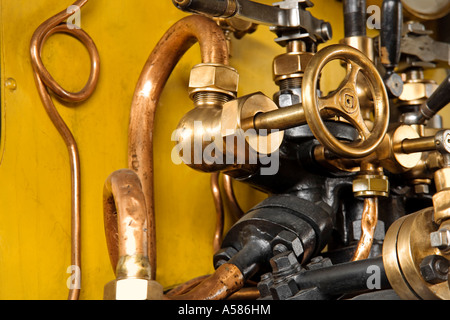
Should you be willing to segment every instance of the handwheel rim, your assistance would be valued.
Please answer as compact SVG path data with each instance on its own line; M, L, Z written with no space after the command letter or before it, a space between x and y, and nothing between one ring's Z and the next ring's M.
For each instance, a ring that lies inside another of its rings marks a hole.
M344 45L331 45L323 49L316 53L309 63L305 71L302 92L303 106L307 122L312 132L318 141L335 154L347 158L362 158L370 154L377 148L384 138L388 128L389 122L389 113L388 96L382 79L376 68L371 61L363 53L352 47ZM374 110L374 125L368 138L360 142L344 143L333 136L326 127L319 110L318 105L317 82L322 71L326 64L335 60L341 60L358 65L360 67L359 71L365 76L369 83L373 94Z

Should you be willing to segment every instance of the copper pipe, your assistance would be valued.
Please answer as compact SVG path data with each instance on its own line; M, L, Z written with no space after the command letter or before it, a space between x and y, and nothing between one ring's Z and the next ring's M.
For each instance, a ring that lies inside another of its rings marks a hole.
M362 215L361 224L361 236L356 249L352 258L352 261L356 261L366 259L368 258L370 253L374 238L375 229L377 224L378 218L378 197L369 197L364 199L364 207Z
M236 220L238 220L245 214L239 205L239 204L235 196L234 190L231 177L225 174L223 176L223 185L227 202L230 208L231 212Z
M67 25L62 22L72 15L65 10L47 20L38 27L32 37L30 47L31 60L37 88L42 102L49 117L63 139L68 150L70 160L71 178L71 261L72 265L81 268L81 238L80 221L81 217L80 210L80 165L78 149L76 142L71 132L57 111L53 103L48 89L59 98L68 102L80 102L85 100L91 96L97 84L99 76L99 55L96 47L93 41L86 32L81 29L69 29ZM91 70L89 78L86 85L81 91L75 93L67 91L60 86L53 78L43 64L41 57L42 48L46 40L55 33L65 33L74 37L84 44L88 51L91 59ZM69 290L69 295L68 299L75 300L79 298L80 288L74 288ZM74 6L82 7L86 4L88 0L79 0L74 3Z
M212 20L203 16L193 15L184 18L177 22L165 33L152 52L142 71L136 87L131 107L128 143L128 166L137 172L140 178L145 196L148 213L149 229L149 257L152 268L152 280L156 275L156 244L153 190L153 132L156 109L162 91L172 71L180 59L191 46L198 41L200 46L203 63L213 63L228 64L228 49L225 35L218 25Z
M220 187L219 178L220 172L216 172L211 174L210 182L211 190L213 197L216 214L216 225L215 232L213 240L213 253L217 252L221 247L224 225L224 210L222 197Z
M218 268L214 273L188 292L180 295L170 296L166 296L166 298L174 300L223 300L243 288L244 282L243 276L239 268L232 264L226 263Z
M122 169L112 173L106 180L104 185L103 196L104 218L105 232L110 260L117 278L126 277L130 276L130 267L127 271L126 262L131 261L130 257L139 257L139 261L147 261L143 266L138 266L133 272L139 273L141 278L146 276L141 273L148 274L150 278L150 272L148 262L148 253L147 236L148 228L147 213L144 196L139 178L135 172L129 169Z
M167 298L184 294L190 291L197 286L206 279L210 277L212 275L205 275L190 280L184 283L177 286L166 293Z
M256 300L260 297L260 293L257 287L245 287L234 293L227 298L227 300Z

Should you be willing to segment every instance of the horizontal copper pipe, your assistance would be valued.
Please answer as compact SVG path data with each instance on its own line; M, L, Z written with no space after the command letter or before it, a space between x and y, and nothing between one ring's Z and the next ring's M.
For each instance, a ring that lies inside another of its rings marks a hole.
M105 181L103 193L104 222L107 245L111 263L118 278L131 276L125 268L126 262L130 262L130 257L139 257L139 261L148 261L148 252L147 239L148 228L147 213L144 196L139 178L135 172L129 169L122 169L112 173ZM135 268L140 270L131 271L140 274L139 277L144 277L146 272L147 265L141 266L139 265ZM148 277L150 277L150 270L148 270Z
M214 21L203 16L194 15L183 18L167 30L150 55L142 71L137 83L131 107L128 137L128 167L136 171L140 178L146 200L149 226L149 257L152 268L152 279L156 278L156 244L153 194L154 190L153 177L153 132L156 109L163 89L172 71L180 59L189 48L198 41L200 46L201 54L203 63L211 63L228 64L228 50L226 37L223 32Z
M81 29L70 29L62 22L72 15L65 10L47 20L39 26L32 36L30 47L31 62L33 68L36 85L42 102L49 117L65 143L69 154L71 175L71 264L81 269L81 238L80 185L80 165L79 154L77 144L71 132L59 114L54 105L51 97L47 89L51 90L59 99L69 102L80 102L85 100L91 96L96 87L99 76L100 59L98 51L93 41L86 32ZM41 56L42 48L46 40L55 33L64 33L74 37L84 44L88 51L91 59L91 71L87 83L81 91L75 93L67 91L56 82L45 67L42 61ZM68 299L75 300L79 298L80 288L74 288L69 290L69 294ZM74 6L82 7L86 4L88 0L79 0L74 3Z

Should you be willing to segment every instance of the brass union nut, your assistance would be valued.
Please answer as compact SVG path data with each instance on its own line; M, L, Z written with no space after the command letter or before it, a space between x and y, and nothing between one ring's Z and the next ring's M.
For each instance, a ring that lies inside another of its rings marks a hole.
M130 278L128 279L119 279L111 281L105 285L104 290L104 300L163 300L163 287L157 281L142 279Z
M191 71L189 83L189 94L192 99L196 92L216 92L225 94L235 99L238 90L239 76L238 72L233 68L229 66L220 64L212 64L206 63L204 64L199 64L193 67Z
M353 182L353 191L356 197L373 196L388 196L389 190L389 182L387 177L382 175L359 175Z
M309 62L313 56L313 54L304 52L300 53L296 52L290 52L279 55L274 58L273 65L273 77L275 82L292 77L292 76L302 74L305 70Z
M420 80L420 81L405 82L403 86L403 91L401 95L397 98L401 101L411 102L412 101L421 101L430 97L437 87L437 83L433 81Z

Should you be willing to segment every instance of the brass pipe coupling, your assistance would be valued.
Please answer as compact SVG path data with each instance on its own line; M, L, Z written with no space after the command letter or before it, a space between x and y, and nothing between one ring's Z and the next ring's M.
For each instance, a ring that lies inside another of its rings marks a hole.
M193 169L205 172L227 171L253 173L259 168L261 157L270 155L278 150L283 138L283 132L278 131L262 132L250 129L245 131L241 125L241 120L254 117L257 113L263 113L277 109L277 105L270 99L260 92L237 98L239 76L236 70L230 66L219 64L203 63L193 67L190 75L189 86L189 96L193 100L195 108L186 113L180 121L171 140L178 142L175 149L180 160Z

